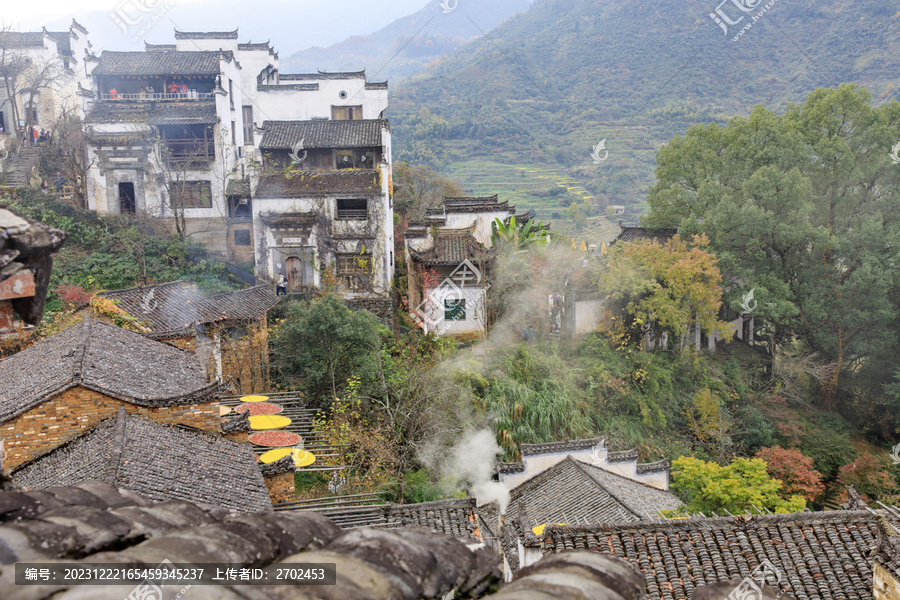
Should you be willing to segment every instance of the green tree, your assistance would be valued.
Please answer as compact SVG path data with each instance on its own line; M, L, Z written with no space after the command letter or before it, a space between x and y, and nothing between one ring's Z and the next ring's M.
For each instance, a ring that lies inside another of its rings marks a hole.
M421 165L411 165L406 162L398 162L393 165L393 182L397 188L394 198L395 211L399 214L411 218L420 218L424 217L426 209L440 206L444 197L462 196L463 190L456 182L441 175L433 167Z
M682 456L673 462L673 490L685 503L685 509L691 513L702 513L709 515L713 512L721 513L725 511L737 514L767 509L777 513L800 512L806 507L806 501L801 495L794 495L786 500L781 497L782 482L768 475L765 461L757 459L738 458L726 466L688 456Z
M351 311L337 295L329 294L311 302L308 307L298 303L288 304L285 316L274 328L270 341L273 368L276 378L284 385L297 386L305 391L311 400L320 402L326 398L338 396L348 379L365 371L370 354L380 347L379 323L373 315L365 311Z
M614 300L627 301L626 309L643 335L652 335L653 339L660 340L665 332L680 342L680 347L688 347L688 335L696 322L707 335L717 331L724 337L731 337L729 326L717 318L722 301L721 278L716 257L705 250L708 240L702 236L697 236L689 243L676 235L664 245L656 243L627 243L614 245L600 278L600 291Z
M900 195L897 166L890 163L889 151L900 137L900 102L890 102L873 109L869 92L849 83L837 89L819 89L809 95L805 103L791 106L780 116L758 105L747 119L735 118L726 126L692 126L684 137L677 136L658 153L657 180L648 199L652 211L645 220L647 227L677 227L682 234L706 233L723 269L733 305L748 290L754 289L758 305L753 315L769 326L770 350L798 336L836 368L824 386L828 400L834 399L841 373L856 368L869 357L895 350L898 334L889 324L896 322L898 271L896 267L900 242Z

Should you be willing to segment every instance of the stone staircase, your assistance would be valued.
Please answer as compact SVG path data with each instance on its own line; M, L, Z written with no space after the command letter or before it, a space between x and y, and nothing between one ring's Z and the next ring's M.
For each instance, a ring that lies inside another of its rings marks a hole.
M18 153L14 150L0 151L0 159L4 158L0 163L0 183L10 187L27 187L31 178L37 176L40 159L40 153L37 148L25 144Z

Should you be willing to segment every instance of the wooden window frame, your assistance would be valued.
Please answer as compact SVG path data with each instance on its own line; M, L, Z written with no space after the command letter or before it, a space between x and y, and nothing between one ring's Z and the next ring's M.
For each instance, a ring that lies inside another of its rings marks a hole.
M369 217L368 218L369 201L365 198L340 198L336 200L335 210L336 220L348 220L367 221ZM365 209L357 208L341 208L341 204L348 202L361 202L365 203Z
M183 203L182 209L208 209L213 207L212 200L211 181L207 180L192 180L190 181L177 181L172 183L170 191L173 207L177 201ZM204 205L203 202L203 193L205 190L208 202ZM178 190L178 186L186 188L183 194Z

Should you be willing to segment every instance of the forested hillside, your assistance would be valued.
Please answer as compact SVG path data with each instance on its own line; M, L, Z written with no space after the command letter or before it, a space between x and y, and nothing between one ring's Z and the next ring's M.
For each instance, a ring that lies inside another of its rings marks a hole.
M366 68L369 76L381 81L386 79L392 82L421 72L429 63L446 55L488 32L513 14L528 9L532 0L495 0L491 2L461 3L451 0L446 12L438 1L430 1L418 12L397 20L385 27L369 35L351 37L339 43L326 47L314 47L293 54L283 59L281 64L283 72L314 72L318 69L329 71L358 71Z
M647 189L654 181L655 152L675 134L685 132L691 123L724 122L758 104L780 112L791 102L802 102L813 89L853 82L865 85L877 104L898 96L894 81L900 59L900 19L895 1L855 0L844 2L777 3L735 42L708 16L715 6L705 2L656 3L603 0L540 0L528 11L510 18L484 39L478 39L396 89L390 113L395 135L395 158L428 164L458 179L473 193L499 193L522 206L536 208L542 218L560 221L570 204L590 199L596 214L604 215L606 204L626 205L625 221L634 221L646 208ZM599 164L591 157L592 149L605 138L605 149L598 152Z

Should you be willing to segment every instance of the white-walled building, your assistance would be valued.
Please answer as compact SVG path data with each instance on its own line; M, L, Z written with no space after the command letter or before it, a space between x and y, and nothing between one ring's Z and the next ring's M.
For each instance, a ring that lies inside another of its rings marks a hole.
M9 71L19 71L10 87L19 92L15 98L10 98L5 85L0 85L0 126L3 134L10 134L28 125L49 131L64 114L72 114L81 118L83 105L82 98L90 88L90 67L96 59L92 54L87 30L74 20L67 31L14 32L10 31L0 32L0 61L6 67L17 66ZM34 86L33 98L30 90Z
M91 165L88 184L89 206L103 214L142 213L165 219L229 260L255 266L257 280L273 282L284 273L292 290L319 286L324 269L334 267L346 298L381 313L390 310L389 295L394 263L390 127L383 118L388 102L388 83L368 83L364 72L342 73L280 74L277 53L268 43L238 43L238 30L230 32L175 32L175 44L147 45L144 52L103 52L91 74L94 99L88 108L87 127Z
M435 332L441 335L465 338L478 338L484 336L488 327L486 276L493 257L491 235L495 218L504 221L515 215L515 207L505 202L501 203L496 195L491 197L473 197L445 198L441 208L427 210L425 221L411 222L405 234L405 256L408 272L410 310L426 332Z

